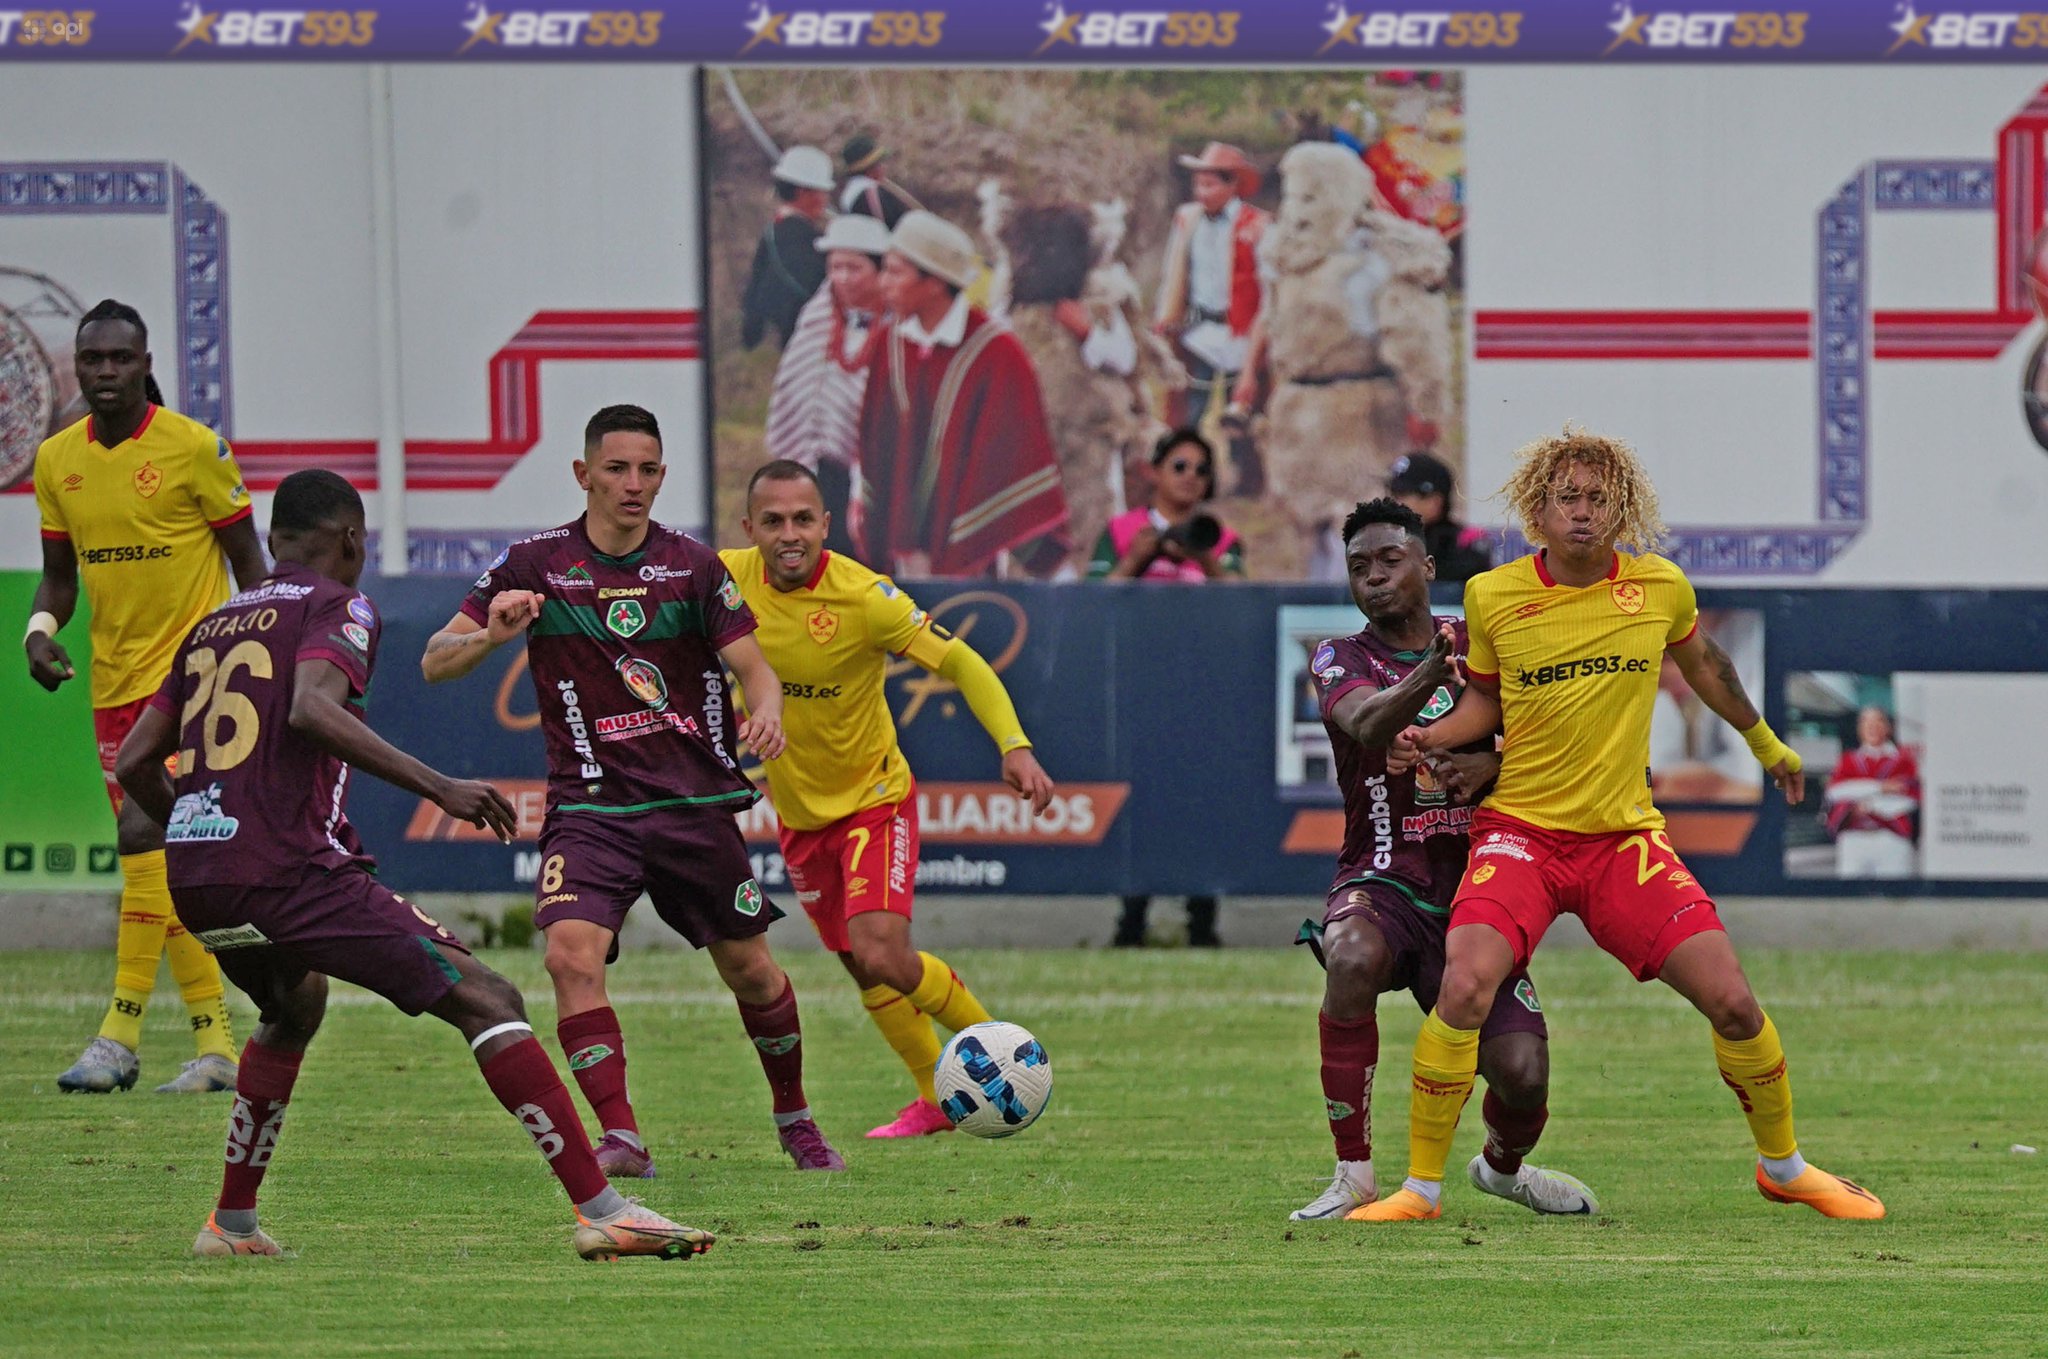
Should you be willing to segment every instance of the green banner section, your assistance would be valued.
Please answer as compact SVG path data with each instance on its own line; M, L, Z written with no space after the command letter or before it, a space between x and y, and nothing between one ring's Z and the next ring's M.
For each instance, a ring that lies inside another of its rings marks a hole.
M0 743L0 891L118 889L119 877L114 824L96 759L88 680L87 610L82 606L60 636L78 674L52 695L32 681L19 642L0 662L0 708L7 716L7 739ZM33 572L0 572L0 624L16 640L30 613L38 575Z

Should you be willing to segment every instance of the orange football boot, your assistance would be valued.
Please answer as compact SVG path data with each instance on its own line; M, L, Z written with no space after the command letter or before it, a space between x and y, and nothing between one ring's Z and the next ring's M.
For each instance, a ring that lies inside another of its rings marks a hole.
M1355 1209L1346 1215L1346 1220L1384 1222L1433 1220L1441 1217L1441 1206L1404 1187L1388 1197Z
M1810 1165L1791 1182L1782 1184L1773 1181L1759 1164L1756 1170L1757 1187L1762 1196L1773 1202L1785 1204L1804 1204L1831 1218L1875 1220L1885 1217L1885 1207L1876 1196L1853 1182Z

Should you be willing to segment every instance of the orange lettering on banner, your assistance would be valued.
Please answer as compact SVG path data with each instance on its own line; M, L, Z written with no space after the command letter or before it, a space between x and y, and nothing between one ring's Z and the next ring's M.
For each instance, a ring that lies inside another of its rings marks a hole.
M928 844L991 845L1095 845L1102 842L1129 795L1128 783L1063 783L1045 815L1033 819L1026 804L1003 783L932 783L919 785L921 839ZM415 808L404 837L411 842L482 842L495 840L494 833L451 818L436 805L423 799ZM544 780L486 778L511 801L518 814L517 841L537 841L545 811ZM779 824L766 793L760 802L736 816L748 841L774 845Z
M1033 818L1027 805L1002 783L918 783L920 839L926 844L964 845L1077 846L1101 844L1129 795L1129 783L1062 783L1046 814ZM774 844L779 823L766 796L759 803L738 815L741 831L750 842Z
M452 818L432 802L422 799L417 806L406 829L405 837L408 842L496 842L495 833ZM485 778L487 782L499 789L512 804L518 814L518 827L515 840L537 842L545 810L546 786L544 780L525 779Z

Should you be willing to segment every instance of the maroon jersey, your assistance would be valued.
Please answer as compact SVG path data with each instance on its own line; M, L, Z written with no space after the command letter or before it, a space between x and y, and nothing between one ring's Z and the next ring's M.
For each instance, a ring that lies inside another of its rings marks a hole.
M1345 808L1345 828L1335 885L1371 880L1389 883L1425 910L1446 914L1466 864L1473 807L1454 803L1442 783L1423 764L1403 775L1388 775L1384 749L1363 748L1330 720L1337 699L1364 684L1381 690L1399 683L1417 667L1425 652L1394 650L1369 628L1354 635L1320 642L1311 661L1325 726L1332 741ZM1415 725L1427 725L1450 711L1456 696L1449 685L1439 687L1415 719ZM1452 622L1456 633L1455 655L1462 659L1468 644L1462 619L1435 618L1431 628ZM1491 743L1482 741L1464 749L1488 749Z
M371 864L344 812L349 767L289 727L297 663L318 658L339 667L350 683L350 704L360 716L382 624L367 596L295 563L282 563L263 583L236 595L193 627L175 657L169 676L149 704L177 720L180 737L173 812L165 831L168 879L173 888L219 884L271 884L297 881L308 864L331 870L353 862Z
M460 611L480 625L487 624L490 601L502 590L528 590L545 596L540 615L527 631L528 662L545 739L549 811L629 812L683 805L749 806L760 794L740 772L732 752L733 707L717 650L755 629L756 621L714 550L655 522L640 549L623 557L607 557L593 546L580 519L514 544L478 579Z

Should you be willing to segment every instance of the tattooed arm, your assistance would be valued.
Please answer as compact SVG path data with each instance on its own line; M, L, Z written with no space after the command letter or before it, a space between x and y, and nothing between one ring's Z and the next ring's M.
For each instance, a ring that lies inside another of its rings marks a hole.
M1800 757L1780 740L1765 723L1761 712L1746 694L1731 658L1703 628L1697 628L1683 641L1668 648L1689 686L1711 710L1740 732L1789 803L1798 803L1804 796Z
M1760 720L1761 714L1746 694L1731 658L1702 627L1695 629L1690 637L1670 648L1670 653L1690 687L1709 708L1738 731L1746 731Z

